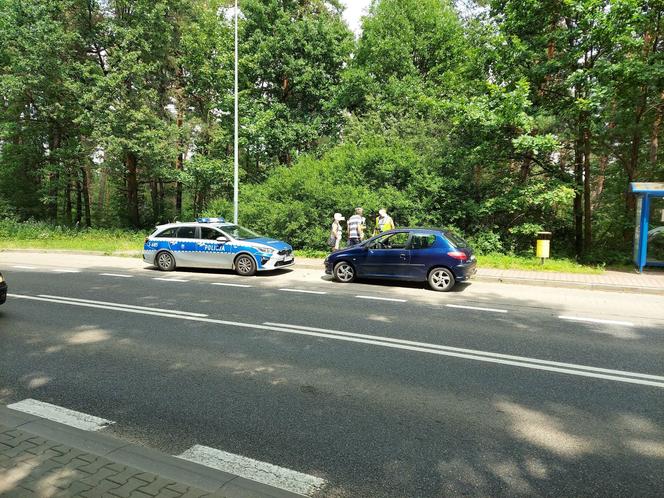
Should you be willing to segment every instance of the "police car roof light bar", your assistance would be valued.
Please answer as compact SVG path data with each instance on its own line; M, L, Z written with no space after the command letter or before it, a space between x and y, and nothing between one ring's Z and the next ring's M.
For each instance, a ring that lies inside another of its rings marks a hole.
M224 223L226 219L222 218L198 218L196 221L199 223Z

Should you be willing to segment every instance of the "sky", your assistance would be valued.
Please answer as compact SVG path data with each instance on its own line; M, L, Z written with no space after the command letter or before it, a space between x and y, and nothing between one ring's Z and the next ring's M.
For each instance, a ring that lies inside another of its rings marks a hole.
M361 16L367 13L371 0L342 0L342 2L346 8L344 13L344 17L346 21L357 36L360 32Z

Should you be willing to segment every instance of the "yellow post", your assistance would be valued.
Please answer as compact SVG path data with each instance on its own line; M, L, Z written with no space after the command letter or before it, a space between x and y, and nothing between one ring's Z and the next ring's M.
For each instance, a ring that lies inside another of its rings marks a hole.
M541 263L543 266L545 259L550 257L550 252L551 232L538 232L537 236L536 247L536 257L541 258Z

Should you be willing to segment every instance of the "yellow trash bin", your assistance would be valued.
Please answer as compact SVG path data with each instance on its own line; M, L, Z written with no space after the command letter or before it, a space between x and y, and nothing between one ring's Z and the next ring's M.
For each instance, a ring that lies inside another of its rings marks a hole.
M550 257L550 252L551 232L537 232L536 251L536 257L541 258L543 264L543 260Z

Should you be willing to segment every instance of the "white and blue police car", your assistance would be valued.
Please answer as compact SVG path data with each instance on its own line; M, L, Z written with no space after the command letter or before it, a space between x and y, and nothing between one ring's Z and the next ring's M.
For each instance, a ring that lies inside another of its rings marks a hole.
M145 262L163 271L171 271L178 267L233 269L241 276L250 276L259 271L274 270L294 265L293 248L285 242L264 237L246 228L227 222L222 218L200 218L191 223L181 222L157 226L155 231L145 239L143 258Z

